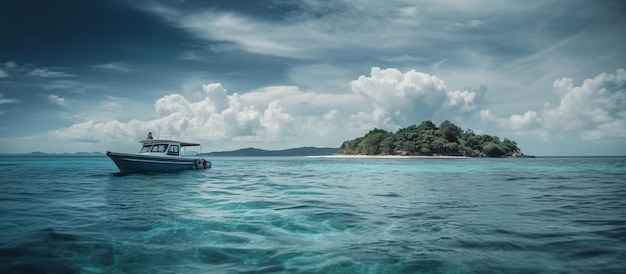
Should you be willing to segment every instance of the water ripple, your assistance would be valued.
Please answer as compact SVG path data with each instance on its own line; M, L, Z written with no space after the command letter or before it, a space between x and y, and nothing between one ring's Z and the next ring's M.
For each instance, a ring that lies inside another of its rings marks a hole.
M444 161L417 159L376 160L364 159L275 158L233 158L215 159L211 170L163 174L132 174L120 176L106 157L36 157L25 159L5 159L0 162L0 232L0 273L13 273L298 273L620 273L626 248L626 158L467 159ZM23 168L32 171L24 175Z

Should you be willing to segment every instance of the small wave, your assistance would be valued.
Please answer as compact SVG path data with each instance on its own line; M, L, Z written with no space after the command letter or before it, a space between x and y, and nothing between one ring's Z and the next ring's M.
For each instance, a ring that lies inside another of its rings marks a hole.
M293 206L289 206L276 208L274 210L278 211L287 210L292 210L309 209L313 207L310 205L291 205Z
M198 248L195 255L202 263L212 265L226 265L224 266L238 265L243 266L252 264L256 267L264 267L273 266L275 267L280 265L278 261L274 259L278 251L268 249L248 248L239 248L207 247L205 248ZM254 258L255 262L249 261Z
M402 195L395 193L389 192L391 193L381 194L373 194L373 196L386 197L394 198L401 197L402 197Z
M456 244L452 246L457 246L466 249L490 250L493 251L521 251L529 249L523 245L516 243L512 241L493 241L479 240L475 241L465 240L456 240Z
M535 176L511 176L513 177L508 177L503 180L508 181L518 181L535 180L539 180L543 179L543 177Z
M620 253L619 248L615 247L614 242L605 240L592 239L574 239L570 240L565 240L550 242L543 245L540 247L555 253L559 253L572 259L586 259L589 257L609 255L616 255Z

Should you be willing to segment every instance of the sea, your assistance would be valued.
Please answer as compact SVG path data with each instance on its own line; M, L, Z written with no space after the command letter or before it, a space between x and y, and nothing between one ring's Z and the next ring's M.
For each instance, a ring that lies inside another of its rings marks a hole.
M122 175L108 157L36 157L2 156L0 160L0 273L626 273L626 157L550 157L503 159L479 158L457 159L418 159L291 157L218 157L209 159L214 166L210 169L179 172Z

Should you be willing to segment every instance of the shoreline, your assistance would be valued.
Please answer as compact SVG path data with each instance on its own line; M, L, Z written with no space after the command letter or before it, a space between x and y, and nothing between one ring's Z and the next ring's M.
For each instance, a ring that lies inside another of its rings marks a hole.
M363 159L469 159L474 157L460 156L427 156L409 155L405 156L397 155L320 155L318 156L307 156L305 157L320 158L331 158L348 159L352 158Z

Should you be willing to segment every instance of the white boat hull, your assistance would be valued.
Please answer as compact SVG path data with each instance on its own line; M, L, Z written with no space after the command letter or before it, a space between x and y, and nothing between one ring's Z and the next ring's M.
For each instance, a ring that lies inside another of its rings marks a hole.
M122 173L156 172L166 172L186 170L202 169L211 167L211 163L199 157L188 157L168 156L152 155L136 154L118 153L108 151L107 155L116 165Z

